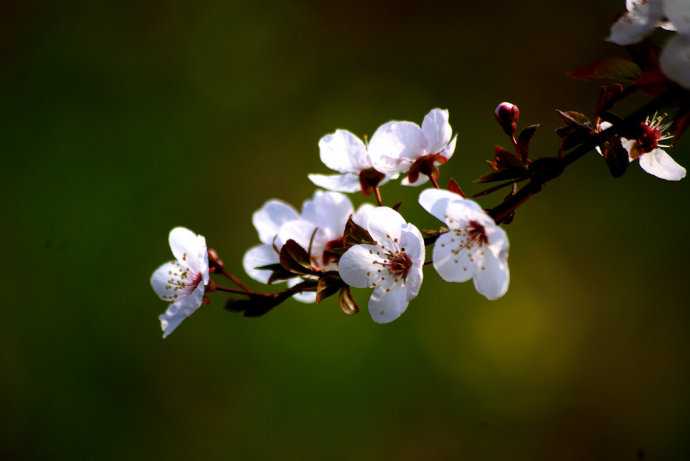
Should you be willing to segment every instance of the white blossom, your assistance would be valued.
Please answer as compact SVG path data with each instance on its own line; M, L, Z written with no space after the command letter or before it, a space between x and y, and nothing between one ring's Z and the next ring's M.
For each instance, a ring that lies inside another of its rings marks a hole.
M327 190L348 193L356 192L360 190L367 195L376 187L388 181L388 177L374 168L370 156L370 148L357 136L346 130L339 129L332 133L322 137L319 142L320 157L325 166L339 173L334 175L308 174L309 179L316 185Z
M443 280L450 282L463 282L473 279L476 290L491 301L500 298L507 292L510 277L508 263L509 242L506 234L480 206L473 201L465 199L447 190L427 189L420 194L419 203L427 211L446 225L449 231L440 236L434 246L432 259L434 267Z
M407 121L391 121L379 127L369 144L371 159L374 166L377 170L389 175L396 175L400 173L408 173L403 180L403 185L419 185L428 181L428 173L430 169L434 168L450 159L455 151L457 136L453 136L452 128L449 123L449 114L447 110L433 109L425 116L421 127L415 123Z
M312 198L304 202L301 213L285 203L275 200L270 201L254 214L253 221L262 243L247 251L243 259L243 265L248 275L260 283L267 283L272 271L257 268L279 263L279 251L288 240L293 240L306 250L311 250L311 262L315 268L323 270L338 270L335 262L330 260L325 252L331 243L339 241L343 236L346 224L351 215L360 226L365 221L372 205L363 205L353 215L353 207L349 199L343 193L316 191ZM306 292L293 295L296 300L307 303L315 303L316 293ZM303 281L298 276L287 281L288 286L292 287Z
M666 151L670 146L664 142L672 138L671 134L667 134L668 125L663 123L663 117L655 116L643 122L641 129L642 133L638 139L621 138L621 143L628 153L630 163L638 159L641 168L648 173L661 179L672 181L678 181L686 177L686 169L675 161ZM613 126L608 122L602 122L601 128L605 130ZM597 146L597 151L601 154L601 150Z
M176 227L169 233L169 244L175 259L160 266L152 275L150 281L152 288L162 300L171 303L165 313L159 316L164 338L171 334L180 324L184 319L192 315L203 303L205 288L209 281L209 268L207 248L205 238L183 227Z
M378 323L390 323L403 314L411 300L419 294L423 279L423 269L425 254L424 240L420 232L414 225L407 223L399 213L389 207L379 207L368 211L367 229L376 243L372 245L362 244L351 247L341 258L339 264L339 272L343 281L354 288L374 288L368 304L369 312L373 320Z

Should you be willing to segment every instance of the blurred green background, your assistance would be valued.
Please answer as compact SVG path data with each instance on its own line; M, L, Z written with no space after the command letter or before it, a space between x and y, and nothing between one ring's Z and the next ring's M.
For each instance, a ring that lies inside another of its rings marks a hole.
M166 233L177 224L204 234L228 264L241 272L241 255L257 241L250 214L268 198L279 197L298 205L314 191L305 174L327 171L318 158L318 138L340 126L364 135L391 118L419 121L432 107L448 108L460 139L455 157L441 172L473 191L495 144L506 142L491 114L496 103L507 99L521 106L523 124L542 123L534 151L551 154L557 149L555 108L591 111L598 86L566 79L565 71L621 50L603 41L610 24L624 7L623 0L453 2L259 2L154 0L147 2L4 2L0 10L2 196L4 213L3 332L0 336L0 459L273 459L412 460L425 459L597 460L686 459L690 449L690 290L685 269L690 249L689 182L667 183L645 174L636 165L620 180L611 179L603 162L593 155L581 161L524 208L510 227L512 286L505 299L487 303L469 284L446 285L429 269L421 295L402 318L387 327L374 324L365 311L354 317L343 316L334 300L309 307L291 301L262 319L248 319L223 311L219 297L186 322L167 340L161 340L157 317L165 308L148 286L150 272L169 257ZM415 205L417 191L387 185L383 193L390 203L403 199L403 214L424 227L435 222ZM687 167L690 143L684 141L673 154ZM483 201L488 207L502 196Z

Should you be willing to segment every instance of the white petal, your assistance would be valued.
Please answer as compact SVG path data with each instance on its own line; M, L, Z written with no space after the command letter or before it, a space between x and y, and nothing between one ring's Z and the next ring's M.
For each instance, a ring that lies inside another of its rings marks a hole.
M159 266L153 273L150 279L150 283L155 293L164 301L171 302L176 300L177 291L171 282L171 277L173 273L177 274L181 268L180 264L176 261L171 261Z
M346 130L336 130L336 132L327 135L321 138L319 142L320 156L321 160L328 168L341 173L358 173L360 171L371 167L371 163L368 157L366 147L362 141L352 133Z
M628 157L630 162L635 161L632 157L632 153L634 149L637 142L636 140L629 139L622 137L621 138L621 144L623 147L628 153Z
M206 283L201 280L201 274L192 271L189 267L178 261L173 261L161 265L152 275L150 281L152 288L161 299L168 302L175 302L188 296L199 286L203 287Z
M407 224L403 217L396 211L391 208L385 207L378 207L369 213L369 220L367 229L374 240L385 248L390 251L396 251L398 250L402 232L402 228Z
M299 215L295 209L289 205L279 200L270 200L263 205L260 209L253 214L252 221L258 233L260 241L265 244L272 244L275 237L278 233L282 225L290 221L299 219Z
M690 37L681 35L677 35L668 41L660 57L661 68L664 74L670 79L687 89L690 89Z
M316 292L303 292L293 295L293 298L299 302L307 304L312 304L316 302ZM299 278L296 278L288 280L288 286L293 287L297 285L303 281L303 280Z
M324 231L318 228L312 223L306 220L300 219L301 220L288 222L281 227L275 244L280 248L289 240L293 240L301 246L304 250L309 251L309 247L311 242L311 250L312 261L316 262L320 262L325 246L329 239Z
M434 267L443 280L449 282L465 282L474 276L475 272L475 266L474 262L470 260L470 255L468 251L459 247L459 237L451 232L439 237L434 246L432 259Z
M278 263L279 263L279 257L272 245L261 244L250 249L246 252L243 258L243 266L246 273L253 279L261 283L267 283L270 277L272 272L267 270L259 270L255 268Z
M462 197L455 193L447 190L439 189L427 189L422 191L418 199L419 204L429 213L440 221L445 222L446 211L449 202L462 199Z
M455 151L457 143L457 135L452 138L450 142L446 147L441 150L441 154L447 159L453 158L452 157Z
M414 183L410 183L410 182L407 176L405 176L401 182L401 185L409 187L416 187L424 184L428 182L429 180L428 176L421 174L420 174L418 178Z
M449 123L449 115L448 110L433 109L425 116L422 125L422 130L426 139L428 153L438 153L442 152L452 139L452 129Z
M302 210L302 218L312 223L321 230L324 231L328 239L334 239L342 236L346 224L353 211L353 207L351 202L347 196L337 192L330 192L316 191L313 198L304 202Z
M377 279L381 270L383 270L383 258L381 255L381 249L374 245L355 245L346 251L340 259L338 268L341 279L350 286L357 288L370 288Z
M493 252L494 256L506 259L508 255L509 247L509 241L505 230L494 224L492 225L486 225L485 229L489 243L488 247Z
M661 149L655 149L654 151L640 156L639 161L640 165L646 172L659 178L671 181L678 181L682 179L686 176L686 169L677 163L674 159Z
M420 264L424 264L425 254L425 245L423 236L415 225L408 223L402 229L399 247L408 254L407 255L413 260L413 263Z
M411 269L405 281L405 285L407 292L407 298L409 302L416 297L419 293L422 285L423 279L423 265L414 265Z
M183 298L169 306L165 313L161 314L159 318L164 339L170 335L181 323L185 319L190 316L202 305L204 292L204 287L199 285L190 296Z
M374 167L379 171L389 175L407 171L414 160L426 152L426 140L421 128L413 122L393 121L380 126L370 140L368 148L370 157Z
M204 283L208 283L208 256L205 238L183 227L177 227L172 229L169 235L169 244L173 254L177 260L186 265L194 271L201 274L204 278Z
M682 35L690 35L690 2L687 0L664 0L664 12L678 33Z
M353 215L352 218L355 223L356 224L365 229L367 229L368 225L369 217L369 213L373 210L377 208L370 204L366 203L361 205Z
M507 260L495 256L490 252L485 252L482 262L480 267L477 267L477 271L474 277L474 283L476 290L490 300L495 300L503 296L508 290L510 275Z
M313 174L309 174L308 177L313 184L324 189L338 192L351 193L359 191L361 187L358 175L351 173L344 173L346 174L331 175Z
M378 288L373 291L368 304L369 312L373 320L377 323L383 324L392 322L402 315L405 311L409 303L407 295L407 290L404 286L396 285L390 289Z
M612 25L608 41L625 46L640 42L646 36L652 32L657 26L661 18L660 12L654 8L650 8L649 2L639 2Z

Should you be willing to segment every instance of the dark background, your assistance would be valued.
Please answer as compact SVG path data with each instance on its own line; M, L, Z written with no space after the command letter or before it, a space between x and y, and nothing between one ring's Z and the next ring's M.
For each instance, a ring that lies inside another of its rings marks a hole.
M688 459L690 350L687 269L689 249L688 182L668 183L649 176L634 165L623 179L613 180L597 156L586 157L521 210L510 227L512 286L503 300L489 303L467 285L444 284L429 270L421 295L402 318L387 327L374 324L366 312L346 318L333 301L307 306L290 301L267 317L253 321L223 311L220 299L203 308L165 341L161 340L157 317L165 308L148 286L149 273L169 257L167 231L183 224L203 234L239 272L242 253L257 242L250 214L268 198L279 197L298 205L314 191L305 174L327 171L318 158L317 139L340 126L364 135L391 118L419 121L432 107L448 108L459 139L456 156L442 171L473 191L495 144L506 142L491 113L497 102L508 99L520 105L524 124L543 123L533 149L551 155L557 148L555 108L592 111L598 86L567 79L565 71L623 50L604 42L610 24L624 8L624 0L454 2L182 2L162 1L73 4L3 3L0 12L0 83L3 228L3 330L0 336L0 459L368 459L589 460ZM403 199L403 214L423 227L435 223L415 203L418 191L388 185L383 192L390 203ZM690 165L688 141L673 151L680 164ZM502 196L482 201L488 207Z

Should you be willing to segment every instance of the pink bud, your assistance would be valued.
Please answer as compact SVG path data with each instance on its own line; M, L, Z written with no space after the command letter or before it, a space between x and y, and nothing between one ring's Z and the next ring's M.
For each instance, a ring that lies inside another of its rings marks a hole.
M520 116L520 111L517 105L507 102L502 102L495 108L495 115L498 122L505 132L510 136L514 136L517 131L517 126Z

